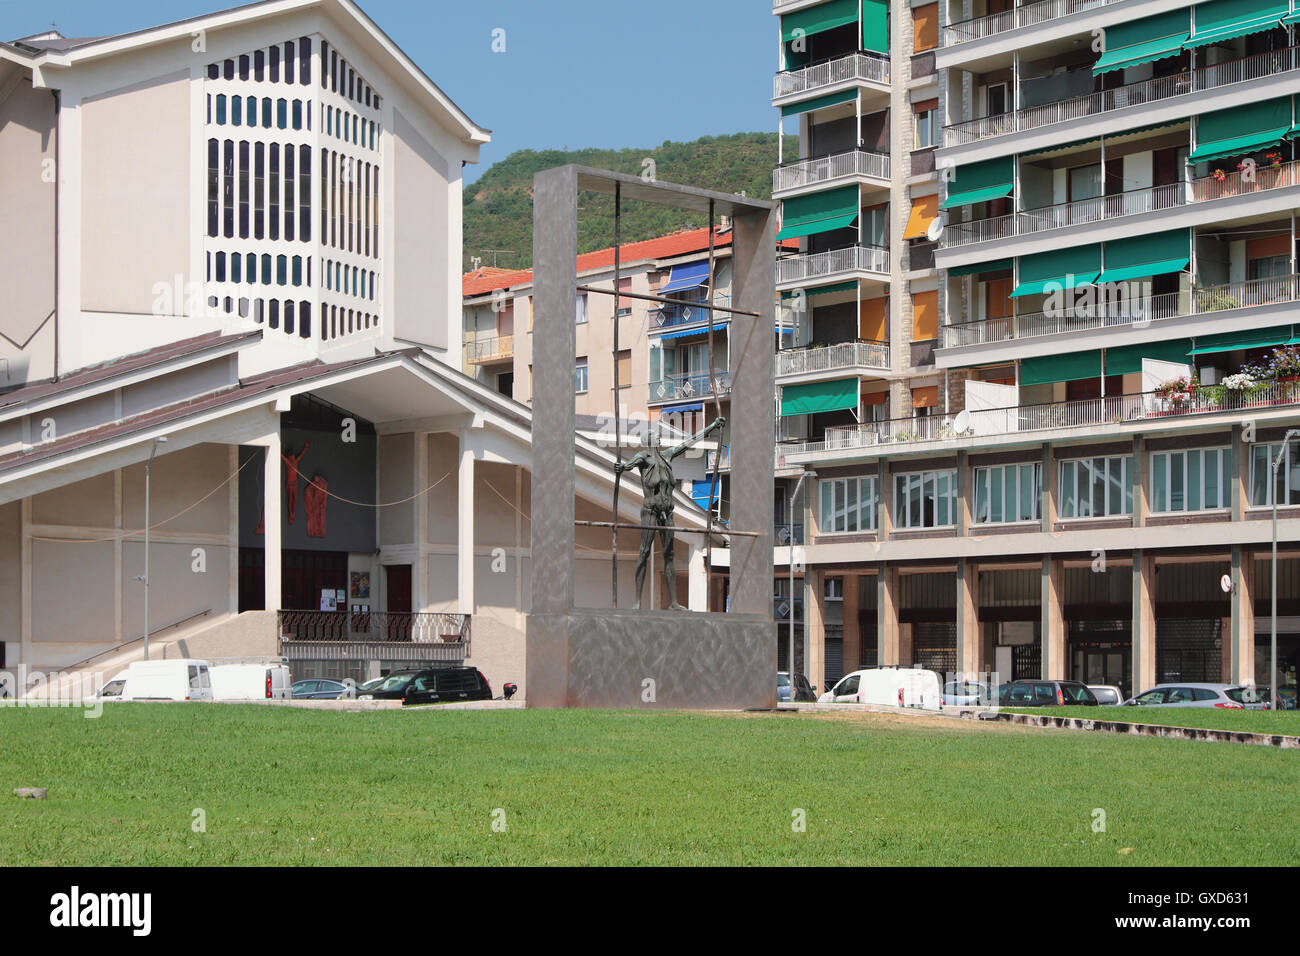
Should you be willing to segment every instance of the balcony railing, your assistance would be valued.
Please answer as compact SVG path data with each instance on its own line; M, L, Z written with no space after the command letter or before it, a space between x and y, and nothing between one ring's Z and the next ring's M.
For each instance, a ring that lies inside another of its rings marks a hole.
M1300 276L1280 276L1192 289L1188 292L1132 297L1104 290L1083 307L1032 313L952 324L941 328L942 348L951 348L1033 337L1147 323L1172 318L1254 306L1293 302L1300 298Z
M1263 407L1300 405L1300 384L1276 383L1249 392L1229 390L1221 387L1200 387L1176 400L1153 391L1081 400L969 411L960 431L957 415L940 415L915 419L899 419L826 429L824 440L783 447L786 456L888 445L948 442L975 437L988 437L1077 428L1127 424L1150 419L1209 414L1241 410L1256 413Z
M713 394L713 378L707 373L696 373L688 375L667 377L649 383L649 401L654 402L678 400ZM731 372L719 369L716 374L718 394L728 393L731 388Z
M777 259L777 285L820 279L843 273L862 271L888 275L889 269L889 251L886 247L855 245L846 248Z
M466 364L475 364L511 358L513 354L513 335L500 335L489 337L472 339L465 342L464 347Z
M1295 162L1256 167L1252 171L1225 172L1222 180L1209 176L1186 183L1173 183L1027 210L998 217L949 224L942 235L941 246L949 248L1128 216L1141 215L1185 205L1250 194L1300 184L1300 173Z
M780 192L851 176L861 176L883 180L890 180L890 154L860 150L852 150L845 152L795 161L776 168L773 173L773 193Z
M1120 0L1043 0L997 13L947 25L942 32L942 46L950 47L963 42L980 39L1021 27L1039 24L1103 6Z
M793 544L798 545L804 545L804 525L800 522L796 522L791 525L783 522L777 522L774 526L774 535L773 540L774 546L784 546L791 543L791 533L793 533Z
M886 58L863 53L854 53L797 69L778 73L774 79L774 99L809 92L843 81L862 80L885 84L890 83L890 61Z
M426 612L382 612L354 613L347 611L280 610L277 614L279 635L282 642L341 642L455 645L462 655L470 640L470 616L456 613Z
M890 346L884 343L852 342L801 349L782 350L777 353L776 376L790 376L857 368L868 368L886 370L890 368Z
M953 147L1015 132L1025 132L1054 124L1222 87L1233 84L1267 77L1296 69L1298 62L1296 47L1288 47L1196 69L1192 71L1155 78L1083 96L1056 101L1003 114L960 122L944 128L944 146Z
M704 301L664 305L649 311L651 324L657 328L666 328L703 323L707 325L709 311L703 307ZM716 295L713 302L717 306L725 306L729 301L729 295ZM715 325L726 320L730 313L714 310Z

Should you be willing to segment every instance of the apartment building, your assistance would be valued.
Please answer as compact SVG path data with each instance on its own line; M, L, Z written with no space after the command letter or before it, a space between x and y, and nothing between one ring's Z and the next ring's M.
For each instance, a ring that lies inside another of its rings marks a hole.
M463 660L524 689L524 627L530 607L531 411L461 372L461 170L490 138L351 0L275 0L118 36L76 39L53 32L0 44L0 288L7 298L0 328L0 587L10 612L0 623L0 670L114 672L149 648L155 657L285 653L298 676L355 677L412 664ZM613 457L581 435L575 437L577 515L608 520ZM578 601L597 608L609 602L609 532L580 528ZM620 518L636 520L641 491L625 482ZM703 527L705 517L681 494L679 525ZM635 539L622 545L630 599ZM699 537L678 544L690 568Z
M928 145L936 175L922 186L916 164L889 184L910 206L904 242L921 230L934 245L932 274L905 270L913 322L891 315L890 331L917 332L918 295L932 296L937 336L928 355L937 394L924 415L892 405L880 418L830 424L781 449L787 467L815 470L805 557L810 677L819 684L834 678L832 641L861 662L911 663L943 670L1081 679L1137 691L1163 680L1247 680L1293 688L1300 639L1299 478L1284 444L1289 429L1300 425L1300 394L1295 387L1296 252L1295 94L1300 91L1295 9L1279 0L1208 0L1199 3L947 0L936 5L893 5L889 19L892 73L933 62L931 86L913 76L902 79L917 119L915 146ZM1268 672L1270 580L1276 569L1280 669ZM777 3L777 10L813 18L837 5ZM1277 569L1269 564L1275 503L1281 544ZM933 49L916 55L922 35Z

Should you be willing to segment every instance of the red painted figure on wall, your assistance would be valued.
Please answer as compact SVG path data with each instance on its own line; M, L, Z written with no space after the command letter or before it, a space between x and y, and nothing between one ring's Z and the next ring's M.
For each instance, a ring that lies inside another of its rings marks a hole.
M307 533L309 537L322 538L326 536L326 512L328 485L327 479L318 473L308 483L304 492L304 500L307 522Z
M299 475L299 465L310 446L311 441L307 440L300 451L296 456L287 452L283 454L286 470L285 474L288 522L291 526L295 522L297 499L297 494Z

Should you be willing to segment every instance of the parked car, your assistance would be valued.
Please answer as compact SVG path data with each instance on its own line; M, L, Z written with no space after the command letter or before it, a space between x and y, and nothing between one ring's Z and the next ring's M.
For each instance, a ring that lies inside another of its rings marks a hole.
M777 677L778 702L812 702L817 699L813 688L803 674L797 674L792 687L790 676L788 672L778 672Z
M904 707L918 707L933 710L940 710L942 699L939 676L933 671L911 668L882 667L859 670L846 675L829 691L819 698L820 703L836 703L851 702Z
M355 695L355 688L342 682L328 679L305 679L295 682L292 686L292 698L297 699L341 699L350 698Z
M988 685L978 681L949 681L944 685L942 695L942 703L946 706L976 706L989 700L990 691Z
M358 685L356 689L358 697L371 691L380 685L387 679L387 675L375 678L373 678Z
M286 661L282 659L271 659L264 662L213 662L210 669L214 700L243 700L286 699L291 696L290 670Z
M1097 699L1098 704L1105 706L1122 705L1126 698L1121 688L1114 685L1087 685Z
M377 686L373 686L364 693L358 692L358 699L400 699L404 697L408 687L417 676L426 673L426 669L416 669L391 673L382 679Z
M421 671L410 681L402 698L403 705L417 705L479 700L491 700L493 696L489 682L480 671L472 667L452 667Z
M1096 706L1099 700L1086 685L1078 681L1021 679L1000 686L999 691L999 705L1014 707L1063 706L1077 705Z
M209 701L214 698L208 661L188 659L132 662L126 670L116 675L94 695L95 699L129 701Z
M1264 709L1264 704L1253 685L1189 682L1160 684L1125 701L1126 706L1237 709Z

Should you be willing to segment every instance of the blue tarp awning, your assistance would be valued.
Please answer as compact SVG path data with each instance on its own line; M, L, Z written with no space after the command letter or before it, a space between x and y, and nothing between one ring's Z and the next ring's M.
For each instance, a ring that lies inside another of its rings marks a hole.
M703 509L707 509L710 495L710 488L713 484L712 477L693 481L691 493L692 499ZM721 480L713 488L712 500L715 504L719 500Z
M673 413L680 413L694 411L699 411L703 409L703 402L697 402L691 403L668 406L663 406L660 411L661 415Z
M708 282L709 274L709 265L707 261L672 266L668 283L658 291L658 295L665 295L690 289L694 289L704 285Z
M680 330L672 331L662 333L659 337L662 340L667 340L690 336L707 335L708 329L707 325ZM714 327L715 332L721 330L725 330L728 322L715 320ZM702 312L701 315L707 323L707 313Z

